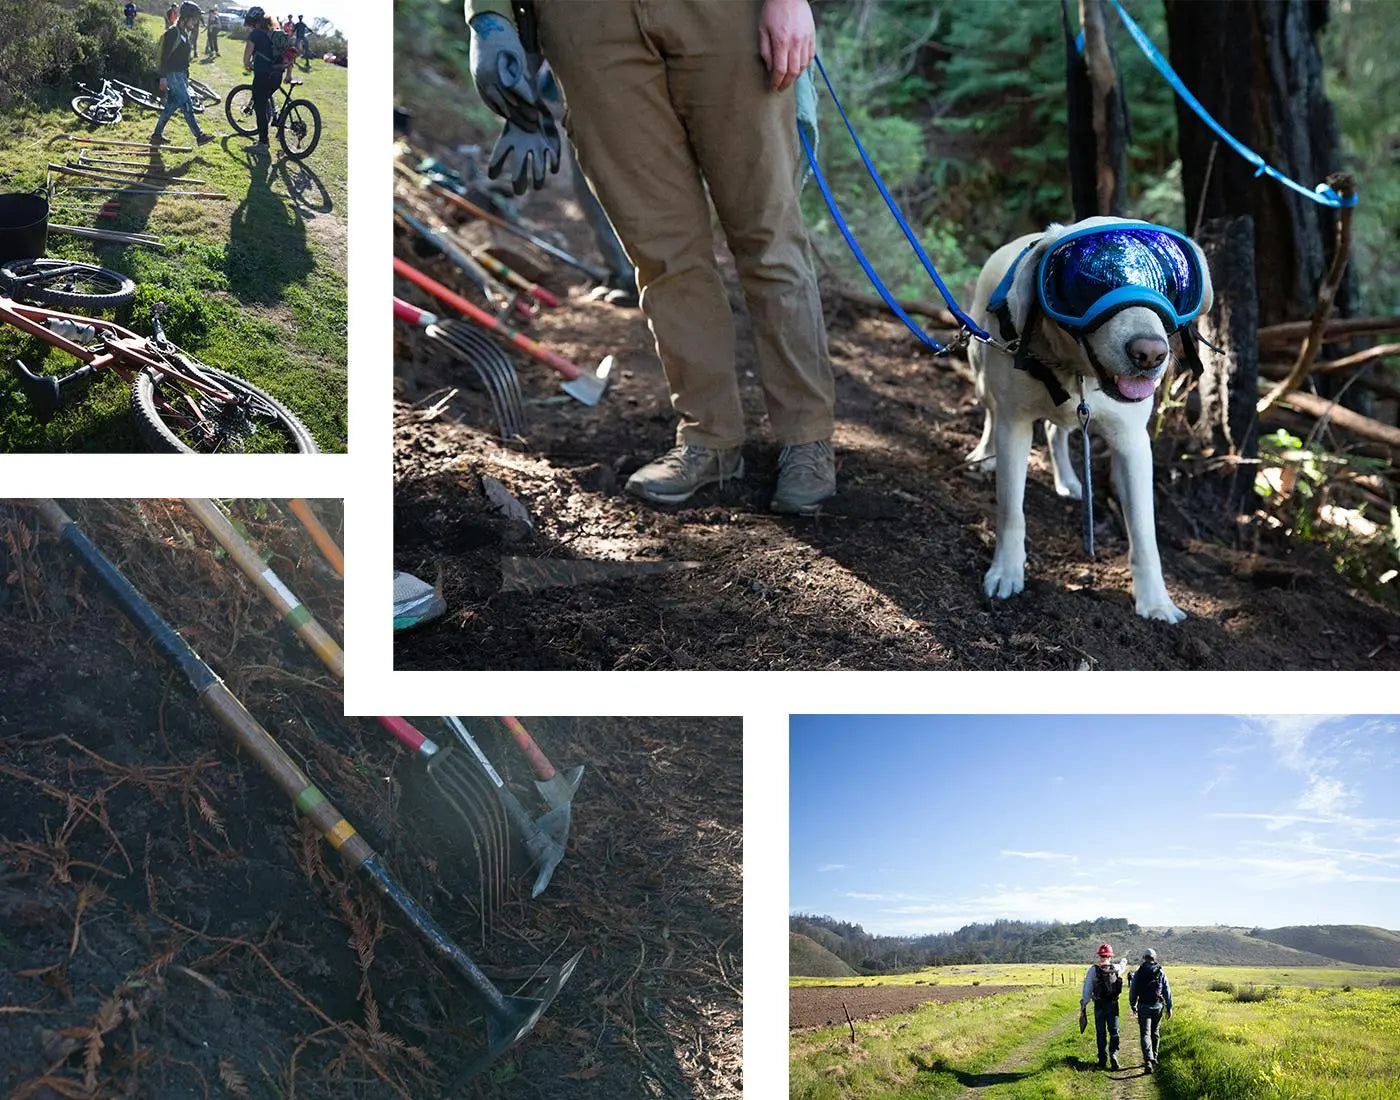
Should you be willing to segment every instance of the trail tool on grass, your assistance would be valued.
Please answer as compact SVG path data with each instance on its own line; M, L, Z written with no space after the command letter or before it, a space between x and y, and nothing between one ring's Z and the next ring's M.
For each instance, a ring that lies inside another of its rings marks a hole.
M532 1029L574 971L583 951L566 960L538 997L506 996L405 890L373 850L210 668L53 500L41 500L36 505L44 522L82 562L122 611L149 635L166 659L183 674L205 708L314 825L352 871L362 873L440 959L452 966L478 998L486 1018L487 1051L473 1069L477 1072L521 1041Z
M294 497L287 502L289 507L327 561L339 576L344 577L344 567L343 554L331 535L322 524L307 500Z
M395 273L408 280L479 325L506 339L510 344L548 366L565 379L560 388L585 405L596 406L604 395L615 361L612 355L604 356L591 375L570 361L511 328L442 284L395 256L393 261Z
M453 825L465 825L465 839L471 846L477 862L480 911L482 916L483 937L491 920L503 904L506 878L511 860L510 826L503 807L480 769L452 746L442 746L426 736L403 717L379 716L378 722L423 762L426 776L440 798L440 804L454 815ZM463 829L457 828L453 834L460 840Z
M319 623L307 608L263 561L212 500L187 497L183 502L186 508L221 545L235 564L338 680L344 680L344 655L340 646Z
M565 852L565 844L571 822L571 812L568 805L550 810L537 819L532 819L516 797L506 786L494 767L458 717L445 715L443 720L461 744L467 748L490 780L509 817L520 832L527 852L531 858L533 867L539 867L532 889L531 897L537 897L548 885Z
M500 719L535 772L537 789L551 808L571 811L572 800L584 774L584 766L580 764L562 773L556 769L518 718L511 716L505 716Z
M395 296L393 300L395 318L420 326L431 341L445 345L456 357L464 360L475 372L491 402L500 436L504 439L523 437L527 429L518 377L513 363L499 348L482 334L459 322L444 320Z

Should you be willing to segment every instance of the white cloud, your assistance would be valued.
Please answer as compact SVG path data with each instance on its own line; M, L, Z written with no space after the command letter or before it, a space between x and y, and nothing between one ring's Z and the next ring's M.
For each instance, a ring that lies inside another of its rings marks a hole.
M1308 786L1298 801L1299 808L1308 811L1330 816L1336 815L1356 804L1359 800L1340 780L1320 775L1310 775Z
M1030 860L1050 861L1065 860L1072 861L1078 859L1074 855L1063 853L1044 851L1003 850L999 853L1004 857L1015 857Z
M847 869L847 865L836 863L826 863L817 867L818 873L825 873Z

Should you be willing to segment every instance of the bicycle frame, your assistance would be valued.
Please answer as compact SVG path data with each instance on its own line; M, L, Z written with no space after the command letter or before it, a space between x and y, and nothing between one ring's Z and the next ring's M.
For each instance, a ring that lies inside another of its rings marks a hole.
M217 401L237 403L238 396L215 381L209 380L198 371L175 362L158 346L163 336L148 338L110 321L56 311L40 306L31 306L0 295L0 324L8 324L35 337L83 362L86 368L60 378L48 378L56 390L77 377L109 369L128 382L139 373L148 369L176 378ZM98 351L49 330L44 321L63 320L93 327L100 342ZM158 319L154 326L159 334Z

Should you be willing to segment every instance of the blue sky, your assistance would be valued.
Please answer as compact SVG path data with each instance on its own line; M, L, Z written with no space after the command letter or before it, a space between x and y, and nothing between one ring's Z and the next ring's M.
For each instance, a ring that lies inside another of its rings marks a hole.
M1038 716L793 716L790 725L790 909L851 920L878 934L920 934L998 918L1076 920L1119 915L1146 925L1359 923L1400 929L1400 725L1398 717Z

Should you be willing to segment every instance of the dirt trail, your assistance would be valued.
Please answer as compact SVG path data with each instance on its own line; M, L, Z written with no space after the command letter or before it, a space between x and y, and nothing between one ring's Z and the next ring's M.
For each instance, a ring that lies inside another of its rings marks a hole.
M1120 1070L1109 1072L1113 1082L1111 1096L1114 1100L1156 1100L1161 1095L1154 1079L1145 1072L1137 1019L1131 1012L1125 1012L1120 1018Z
M964 1083L967 1087L958 1096L958 1100L970 1100L987 1095L982 1091L991 1086L1015 1082L1028 1075L1028 1068L1036 1062L1041 1051L1047 1044L1059 1038L1076 1020L1071 1016L1046 1032L1039 1034L1014 1049L994 1066L980 1073L967 1075Z

